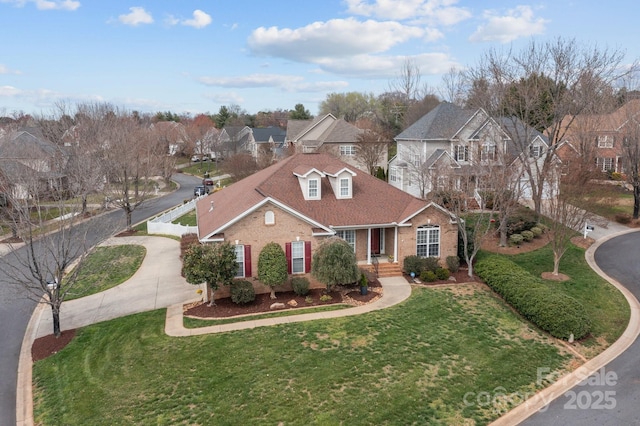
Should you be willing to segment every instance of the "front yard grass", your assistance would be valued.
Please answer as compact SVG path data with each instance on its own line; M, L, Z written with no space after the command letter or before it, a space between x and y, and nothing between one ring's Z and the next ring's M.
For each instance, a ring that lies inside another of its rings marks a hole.
M627 326L630 318L630 308L622 293L594 272L588 265L585 259L585 250L572 244L561 260L559 271L571 278L564 282L541 280L550 287L559 287L565 292L582 303L586 309L592 321L592 337L581 342L577 345L577 349L588 358L595 356L619 338ZM544 272L549 272L553 270L553 254L549 245L538 250L509 257L515 262L528 270L534 275L539 276Z
M146 250L144 246L136 245L122 245L118 246L105 246L97 247L87 256L78 276L77 281L66 297L66 300L71 300L100 292L116 286L124 282L132 276L139 268L146 254Z
M461 284L437 288L414 288L412 296L400 305L362 315L186 338L171 338L164 334L165 310L143 313L83 328L69 345L51 357L33 364L36 424L95 425L128 424L284 424L288 425L389 424L487 424L548 383L536 383L538 367L565 372L580 362L554 340L534 330L482 284Z
M633 211L633 193L619 186L611 185L602 185L594 184L590 186L589 194L580 200L576 200L577 205L592 213L606 218L612 221L616 221L616 216L622 214L631 215Z

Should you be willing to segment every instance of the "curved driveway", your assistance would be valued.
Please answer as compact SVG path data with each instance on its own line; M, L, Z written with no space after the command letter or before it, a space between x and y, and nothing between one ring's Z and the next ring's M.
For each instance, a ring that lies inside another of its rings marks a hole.
M35 302L20 295L19 291L13 283L8 282L4 274L0 274L0 426L16 426L16 388L19 357L25 330L35 307ZM168 195L149 201L134 212L133 217L134 223L143 221L183 202L193 196L193 185L199 183L200 179L185 174L177 174L172 178L181 186L178 190ZM101 235L100 230L106 228L101 226L91 227L92 221L105 221L119 225L120 229L124 228L124 215L122 210L115 210L91 219L86 225L90 227L87 237L90 246L97 244L111 235Z
M640 402L640 339L633 342L624 352L587 379L587 381L566 392L542 411L535 414L521 424L528 425L569 425L590 426L613 425L640 425L640 410L638 406ZM636 298L640 298L640 232L631 232L611 239L600 245L595 252L594 259L601 270L627 288ZM638 323L630 326L637 327Z

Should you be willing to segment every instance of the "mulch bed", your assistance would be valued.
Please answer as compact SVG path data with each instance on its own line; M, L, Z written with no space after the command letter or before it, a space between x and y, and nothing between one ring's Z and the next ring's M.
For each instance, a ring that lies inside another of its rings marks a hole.
M415 282L410 275L404 274L404 278L411 284L419 284L428 286L433 285L454 284L458 283L479 282L483 281L473 273L473 277L468 277L468 270L466 267L462 267L456 272L450 274L450 278L447 280L438 280L431 282L426 282L418 279L420 278L416 276L416 280L420 281L419 283Z
M62 331L60 338L56 338L54 334L49 335L39 338L34 341L31 349L31 353L33 361L38 361L56 353L62 349L75 337L76 329Z
M217 299L214 306L208 306L208 303L198 302L191 306L185 306L184 315L201 318L226 318L241 315L254 314L319 306L344 303L357 305L369 303L381 295L374 289L382 287L378 281L369 282L369 289L366 295L361 295L359 287L344 287L327 293L324 289L312 289L307 296L298 296L294 291L276 292L276 299L270 299L270 294L257 294L253 302L243 305L239 305L231 301L230 297ZM325 301L320 301L320 297L327 294L331 296L331 300ZM285 306L275 309L270 307L275 303L281 303ZM306 301L308 296L311 301Z

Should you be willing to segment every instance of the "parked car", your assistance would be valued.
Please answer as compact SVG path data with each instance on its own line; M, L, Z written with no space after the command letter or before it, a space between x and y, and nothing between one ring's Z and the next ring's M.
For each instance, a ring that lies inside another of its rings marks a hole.
M191 158L191 162L200 162L201 160L201 159L199 155L193 155Z
M194 196L202 196L208 194L209 194L210 190L209 188L203 185L199 185L194 188Z
M209 178L204 178L202 184L206 187L209 187L214 186L214 182L213 179ZM208 189L210 188L206 188Z

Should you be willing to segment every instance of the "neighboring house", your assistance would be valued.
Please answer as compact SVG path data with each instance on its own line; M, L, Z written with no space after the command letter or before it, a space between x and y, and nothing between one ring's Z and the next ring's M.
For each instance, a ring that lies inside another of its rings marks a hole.
M270 157L268 163L274 162L283 157L285 153L285 143L286 131L278 127L269 126L271 127L251 128L256 147L257 154L256 158L262 155L267 155Z
M254 159L257 157L257 150L255 141L251 127L245 126L225 126L220 132L218 139L218 149L224 158L227 158L239 153L250 153Z
M185 152L188 149L187 144L188 138L185 127L182 123L171 121L159 121L150 125L150 129L157 140L163 143L166 147L168 154L172 156Z
M442 259L457 255L458 230L453 216L441 206L414 197L326 153L301 154L297 153L198 201L196 205L199 240L203 243L229 242L237 247L238 277L257 277L258 255L268 242L278 242L286 252L290 274L302 275L310 273L312 254L326 238L336 235L345 239L352 246L359 263L370 264L382 257L392 255L396 263L411 255L430 256Z
M626 137L637 138L640 134L640 99L633 99L611 113L606 114L581 115L576 117L568 116L563 121L563 127L567 128L565 136L556 150L562 161L569 164L593 165L598 172L613 172L624 173L624 154L623 143Z
M316 152L327 152L332 154L360 170L364 170L365 166L358 162L357 153L359 138L364 131L342 119L338 119L331 114L327 114L310 120L289 120L287 124L286 143L294 145L297 152L307 153ZM386 167L387 160L386 155L381 160L379 166Z
M394 138L397 144L397 154L389 163L388 179L390 184L419 198L425 198L432 192L452 188L465 193L470 197L478 199L478 190L490 188L491 182L483 182L483 166L517 167L518 172L514 176L520 183L521 198L531 198L531 188L525 162L541 162L548 153L548 143L543 135L514 118L492 118L482 109L465 109L447 102L443 102ZM519 135L522 140L514 141L510 135ZM550 179L550 185L556 186L555 179ZM544 192L548 194L554 189L550 188Z
M19 130L0 146L0 158L3 162L3 173L6 179L14 180L25 186L27 181L31 181L33 185L37 185L37 190L43 193L52 188L60 188L68 185L67 175L65 171L69 157L68 153L56 145L44 139L36 129ZM28 191L20 190L16 193L26 197ZM18 172L20 176L10 176ZM29 191L36 191L35 187Z

